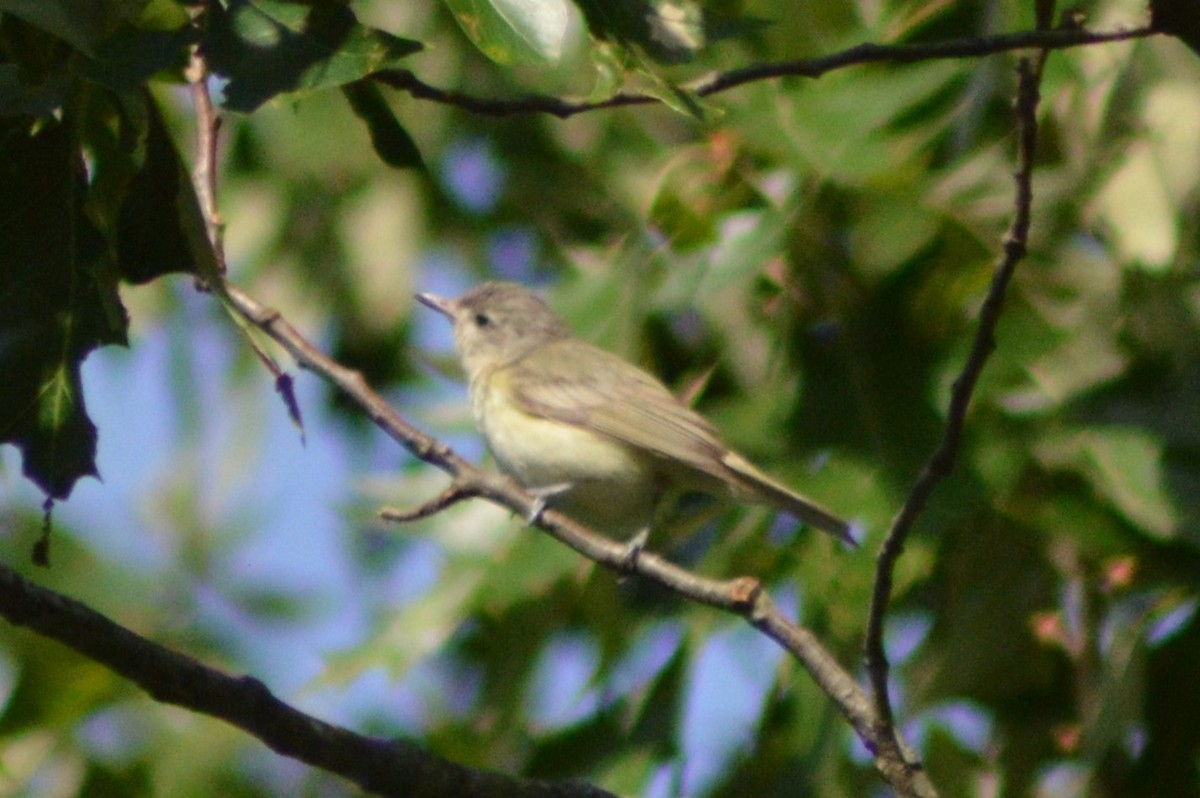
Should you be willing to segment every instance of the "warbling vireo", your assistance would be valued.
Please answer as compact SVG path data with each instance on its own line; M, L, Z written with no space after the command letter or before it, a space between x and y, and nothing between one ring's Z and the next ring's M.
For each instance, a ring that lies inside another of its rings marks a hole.
M486 282L454 300L420 293L417 300L451 319L457 349L469 378L472 412L501 468L550 506L595 529L621 534L638 533L630 543L631 556L637 556L662 504L688 491L730 495L743 502L774 506L853 545L847 522L769 477L724 444L715 426L675 398L659 380L615 355L573 337L565 322L532 292L514 283Z

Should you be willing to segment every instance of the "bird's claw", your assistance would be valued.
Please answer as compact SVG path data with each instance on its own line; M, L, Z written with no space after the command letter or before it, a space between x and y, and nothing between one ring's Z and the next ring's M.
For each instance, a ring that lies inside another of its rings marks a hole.
M549 499L572 488L574 484L569 482L528 489L529 493L535 497L535 501L525 520L528 525L534 525L540 522L542 515L547 507Z
M636 568L641 553L644 549L649 537L650 527L645 527L628 540L621 558L622 570L628 573L632 573Z

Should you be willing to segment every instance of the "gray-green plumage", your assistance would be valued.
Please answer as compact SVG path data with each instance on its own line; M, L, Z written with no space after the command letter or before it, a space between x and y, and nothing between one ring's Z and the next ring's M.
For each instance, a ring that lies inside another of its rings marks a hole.
M492 450L503 468L529 488L570 485L549 503L591 525L631 529L649 526L659 503L668 493L686 490L731 494L740 501L771 505L853 544L847 523L773 479L726 446L717 430L709 421L676 399L658 379L613 354L570 336L569 328L540 298L519 285L489 281L453 301L422 294L421 301L447 315L454 324L456 344L470 379L473 409Z

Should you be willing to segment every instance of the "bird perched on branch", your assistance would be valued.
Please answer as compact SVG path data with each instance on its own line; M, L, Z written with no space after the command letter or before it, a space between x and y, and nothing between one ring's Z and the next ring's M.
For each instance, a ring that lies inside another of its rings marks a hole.
M566 323L532 292L514 283L486 282L455 299L419 293L418 300L452 321L456 348L469 379L472 411L500 467L540 499L537 514L548 505L597 530L621 534L634 533L629 550L631 559L642 549L659 510L683 493L694 491L731 497L742 502L772 506L854 545L848 524L823 507L789 489L728 448L713 424L678 400L659 380L620 357L573 337Z

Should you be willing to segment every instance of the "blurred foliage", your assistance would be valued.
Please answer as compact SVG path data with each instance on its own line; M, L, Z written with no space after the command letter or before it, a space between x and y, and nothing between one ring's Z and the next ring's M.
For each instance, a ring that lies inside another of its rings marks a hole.
M183 71L193 44L208 56L225 116L219 194L233 279L273 306L436 432L471 441L463 394L438 380L446 355L415 346L414 288L453 289L496 275L543 286L580 334L654 369L682 391L702 385L697 403L746 455L860 524L865 545L855 553L751 510L714 514L699 506L657 544L673 558L710 575L760 574L847 666L858 662L873 573L872 552L937 438L1011 212L1013 56L848 68L819 78L760 81L699 101L683 87L709 70L826 54L864 41L917 42L1021 30L1033 24L1033 3L852 2L446 1L231 0L210 5L163 0L0 0L0 440L20 447L25 471L46 495L64 499L95 466L94 432L78 373L90 351L126 340L131 312L169 330L175 422L187 429L227 417L252 430L265 412L233 386L269 381L233 334L200 343L190 278L211 262L188 176L194 133ZM889 649L897 667L898 715L945 795L1199 796L1200 648L1200 61L1177 40L1157 38L1052 53L1045 72L1030 254L1020 267L972 408L956 473L938 489L900 563ZM372 630L327 658L323 685L350 685L381 671L420 700L345 713L365 732L410 735L461 763L544 777L586 777L615 792L644 795L871 795L881 785L850 731L796 663L745 644L737 623L635 581L621 582L485 505L459 506L392 539L346 504L342 533ZM347 789L327 776L282 768L238 732L158 706L101 670L53 645L7 628L0 638L0 795L338 795ZM304 587L260 575L236 581L240 548L281 506L252 482L244 513L206 505L204 460L183 459L143 495L166 562L149 571L98 546L82 519L57 537L54 569L38 578L91 602L130 627L213 662L244 671L257 624L302 627L311 600ZM599 98L619 89L649 92L669 105L591 111L565 120L532 113L490 118L392 91L371 74L407 68L433 86L493 99L542 94ZM416 498L440 489L437 474L376 452L356 410L334 404L346 424L315 431L396 476L357 495ZM28 506L2 506L5 560L20 564L40 519ZM1145 9L1131 2L1097 0L1085 12L1097 29L1140 24ZM406 578L418 554L434 564L435 577L396 598L380 586ZM255 624L228 624L203 609L217 593ZM1183 37L1182 3L1159 3L1157 22ZM251 436L230 444L222 465L236 476Z

